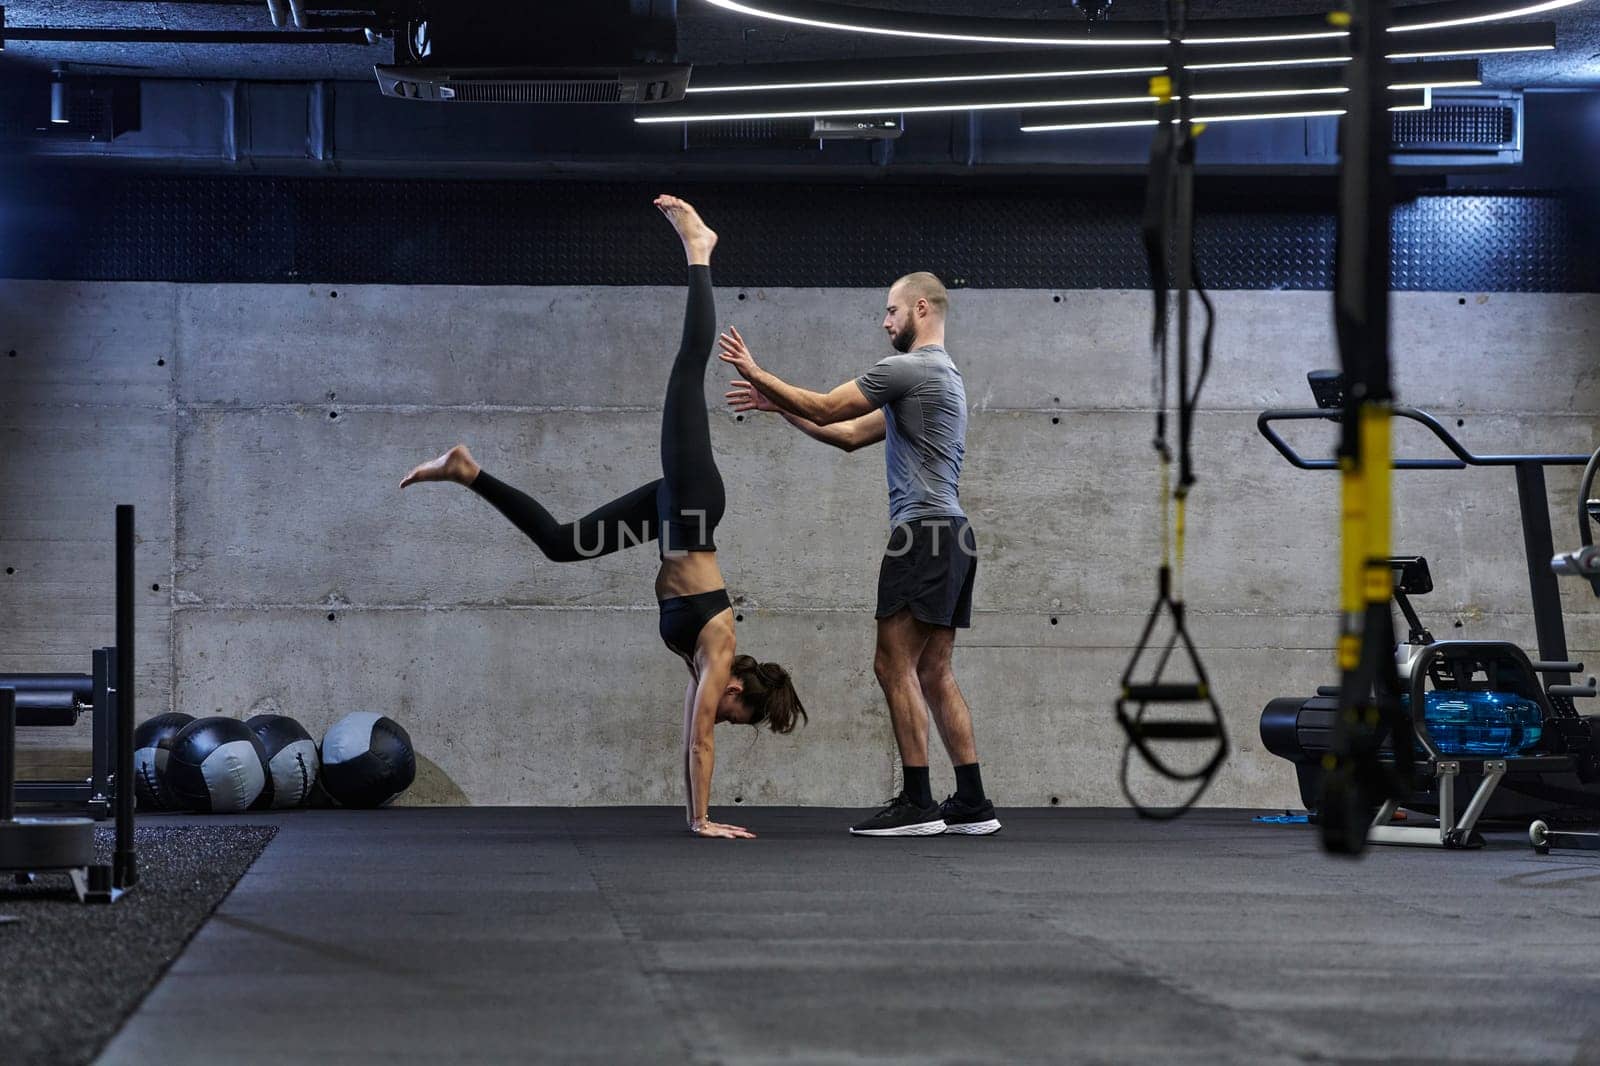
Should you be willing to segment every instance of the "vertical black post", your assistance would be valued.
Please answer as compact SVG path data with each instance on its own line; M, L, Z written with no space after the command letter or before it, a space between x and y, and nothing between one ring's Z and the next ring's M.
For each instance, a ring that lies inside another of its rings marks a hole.
M135 595L134 550L134 507L120 504L116 509L116 599L117 687L116 818L116 843L113 862L113 886L121 890L138 884L138 876L134 843L134 782L133 737L135 710L134 687L134 613Z
M116 699L115 648L108 647L94 650L92 654L93 702L91 717L91 773L88 798L92 817L98 820L114 815L114 802L111 782L116 771L115 718Z
M1400 691L1393 650L1395 638L1389 595L1374 596L1374 582L1392 588L1386 535L1389 514L1369 514L1369 509L1388 508L1389 455L1368 454L1378 439L1387 445L1393 398L1389 345L1393 182L1390 160L1391 121L1387 108L1388 63L1385 49L1390 0L1355 0L1341 19L1349 26L1352 61L1347 68L1348 109L1340 127L1340 202L1335 289L1335 326L1347 388L1339 455L1345 473L1341 490L1347 511L1341 560L1340 709L1331 737L1330 757L1319 807L1323 847L1333 853L1357 855L1364 850L1372 817L1383 799L1400 797L1412 781L1412 723L1399 707ZM1392 738L1393 771L1386 769L1379 749L1386 736Z
M14 689L0 687L0 823L15 820L15 730L16 722Z
M1568 657L1559 585L1549 562L1555 555L1544 469L1539 463L1522 462L1515 466L1539 656L1544 661L1565 661ZM1546 675L1546 682L1554 684L1570 684L1570 675Z

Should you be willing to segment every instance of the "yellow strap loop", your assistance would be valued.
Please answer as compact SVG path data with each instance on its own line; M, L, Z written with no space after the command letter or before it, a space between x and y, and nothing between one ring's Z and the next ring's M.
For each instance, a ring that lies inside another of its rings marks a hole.
M1358 414L1359 463L1347 457L1341 458L1341 582L1340 605L1346 631L1340 637L1336 658L1342 673L1359 668L1362 643L1361 622L1368 607L1387 603L1392 595L1393 575L1387 561L1392 551L1392 407L1389 403L1363 403Z
M1176 561L1173 593L1175 601L1182 602L1183 577L1186 535L1186 497L1180 495L1175 501L1176 517Z

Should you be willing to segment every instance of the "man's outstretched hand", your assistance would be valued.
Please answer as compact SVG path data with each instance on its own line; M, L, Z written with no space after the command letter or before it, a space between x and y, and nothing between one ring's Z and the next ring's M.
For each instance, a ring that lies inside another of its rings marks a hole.
M750 378L759 369L750 351L736 327L730 327L729 332L719 335L719 358L733 366L745 378Z
M776 412L780 409L750 383L743 380L731 382L730 389L725 395L728 404L738 413L755 411L764 412Z

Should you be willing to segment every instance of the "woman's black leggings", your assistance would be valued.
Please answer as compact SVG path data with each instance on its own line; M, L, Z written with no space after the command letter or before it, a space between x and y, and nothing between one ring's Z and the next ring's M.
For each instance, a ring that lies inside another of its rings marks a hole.
M682 342L668 380L664 404L660 449L663 478L638 488L573 522L558 523L535 499L481 471L470 487L528 536L551 561L566 562L595 558L657 539L662 554L715 550L713 534L725 511L724 487L712 453L703 382L717 329L709 265L689 266L689 292Z

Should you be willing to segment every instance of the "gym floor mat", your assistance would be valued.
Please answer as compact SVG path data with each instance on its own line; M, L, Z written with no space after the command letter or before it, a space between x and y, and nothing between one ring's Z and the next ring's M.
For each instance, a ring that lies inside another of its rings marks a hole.
M697 840L684 832L681 808L402 808L251 815L281 832L105 1050L99 1066L411 1063L993 1063L1600 1062L1600 952L1594 938L1600 863L1591 852L1536 857L1523 830L1495 832L1480 852L1376 847L1359 863L1322 854L1314 826L1256 826L1251 811L1203 809L1174 824L1142 823L1125 810L1006 810L996 837L853 838L845 831L861 810L715 807L714 817L753 828L756 841Z

